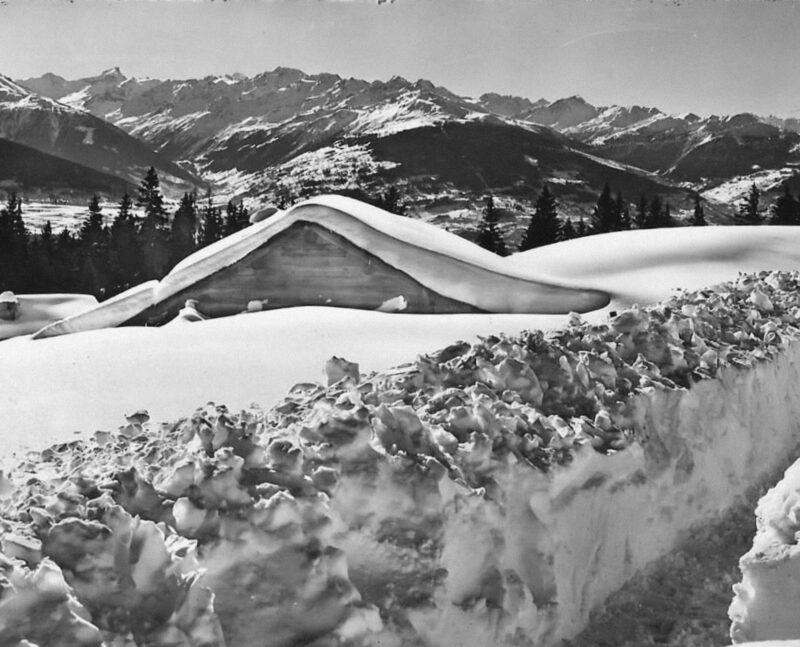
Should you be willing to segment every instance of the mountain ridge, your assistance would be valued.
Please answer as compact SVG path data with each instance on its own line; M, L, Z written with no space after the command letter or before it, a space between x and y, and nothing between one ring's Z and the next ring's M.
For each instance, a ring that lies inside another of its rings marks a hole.
M248 77L239 73L178 80L140 79L127 76L116 66L94 76L70 81L53 74L21 80L19 85L107 121L148 144L159 154L202 177L223 193L276 198L278 193L344 190L393 182L410 186L421 182L427 187L423 202L437 202L462 192L477 200L476 177L486 173L485 164L475 156L481 154L517 171L505 184L486 183L485 192L532 193L548 180L567 202L590 203L602 186L594 172L585 177L586 160L633 175L620 177L615 190L621 190L630 198L638 198L638 191L676 195L686 205L690 191L711 191L710 196L729 194L715 190L727 182L770 172L790 178L794 164L800 164L800 135L780 124L748 114L703 117L690 113L673 116L648 106L594 106L578 95L549 101L488 92L475 99L460 96L423 78L413 82L399 76L371 81L328 73L308 74L296 68L280 67ZM443 129L498 141L496 131L504 125L516 129L520 139L530 142L523 156L510 161L496 151L460 146L474 157L453 162L462 168L462 177L451 183L440 178L453 175L441 161L436 169L422 163L434 154L425 138L439 139ZM556 140L563 149L562 167L548 167L548 173L535 172L538 156L530 150L552 150ZM409 155L412 140L419 148L416 155Z

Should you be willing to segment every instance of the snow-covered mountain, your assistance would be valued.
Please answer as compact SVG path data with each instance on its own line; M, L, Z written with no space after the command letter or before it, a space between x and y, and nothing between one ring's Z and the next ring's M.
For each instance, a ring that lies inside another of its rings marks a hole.
M566 209L593 204L605 181L634 201L642 194L666 196L678 209L689 206L688 189L703 190L712 203L737 200L752 181L768 192L787 179L800 185L794 173L800 161L800 135L782 121L743 114L728 117L667 114L654 107L595 106L577 96L549 101L487 93L476 99L463 98L426 80L369 81L280 67L249 78L238 74L183 80L140 79L126 76L117 67L90 78L70 80L51 74L23 80L19 84L60 104L111 123L158 151L163 158L194 170L221 193L281 200L331 191L373 190L391 183L405 186L408 197L425 211L446 212L475 205L487 191L526 200L547 181Z
M789 169L784 175L791 175L793 168L800 164L800 136L790 120L758 117L747 113L730 116L711 116L702 118L695 114L671 115L653 107L631 106L594 107L579 96L550 102L543 100L533 102L517 97L484 94L478 102L485 109L526 122L547 125L590 146L600 156L654 172L678 182L690 182L702 188L712 188L737 176L746 176L758 171Z
M253 77L236 75L177 81L127 78L117 68L94 77L71 82L53 75L21 81L26 87L109 121L151 144L163 155L194 167L223 191L234 193L296 195L393 183L411 186L410 194L429 205L436 200L444 208L466 198L476 200L491 190L529 196L546 181L553 183L557 194L572 202L592 202L606 180L627 195L680 193L679 189L650 174L587 154L586 147L548 127L520 120L509 107L503 110L461 97L424 79L414 82L399 77L373 82L325 74L310 75L294 69L279 68Z
M61 159L128 182L138 182L149 166L156 166L165 182L187 186L200 183L198 178L162 155L155 152L149 145L103 119L84 110L32 92L0 74L0 137Z

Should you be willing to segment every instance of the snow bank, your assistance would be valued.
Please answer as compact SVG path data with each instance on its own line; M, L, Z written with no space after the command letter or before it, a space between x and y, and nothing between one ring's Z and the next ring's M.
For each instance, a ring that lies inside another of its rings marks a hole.
M556 280L561 284L600 289L612 295L612 308L619 309L635 304L651 304L669 298L675 289L694 290L735 279L738 273L771 270L791 271L800 268L800 228L785 226L753 226L719 227L710 226L628 231L597 235L554 244L507 257L502 261L511 267L537 273L544 280Z
M236 411L256 402L268 405L283 397L294 384L319 378L324 361L335 354L359 363L364 371L385 370L421 353L432 352L456 339L475 340L477 336L503 331L512 334L533 328L551 328L563 326L567 318L556 315L413 315L318 307L304 307L245 314L177 326L108 328L33 341L23 337L0 342L0 366L7 377L0 392L3 428L0 432L0 454L9 455L26 447L36 448L73 438L73 432L117 427L122 413L146 407L156 420L174 419L206 401L224 401Z
M76 294L36 294L32 295L17 295L19 303L18 316L15 320L11 321L0 320L0 340L22 335L30 334L51 323L91 309L96 306L98 302L93 296Z
M756 509L757 529L752 548L740 559L742 582L734 586L735 597L728 611L732 621L731 635L734 641L791 639L800 636L800 619L796 613L800 600L800 510L800 460L785 471L784 478L760 500Z
M227 645L260 645L268 634L275 644L402 645L552 645L579 632L591 610L640 568L672 548L684 530L721 511L795 449L800 394L794 387L800 376L800 274L745 277L717 292L688 293L652 310L630 309L603 326L572 319L568 328L551 335L490 336L477 343L457 343L389 371L354 380L350 364L344 378L327 389L313 383L298 384L273 410L233 412L209 405L173 425L149 425L144 414L133 415L118 434L98 433L90 440L64 444L34 454L10 471L0 485L3 551L23 574L36 572L49 560L61 571L91 623L109 642L130 631L141 644L223 644L214 632L185 640L195 628L219 628ZM158 581L180 589L183 575L202 573L193 585L204 603L183 614L182 596L169 594L155 615L144 594ZM114 535L118 519L125 537L143 524L142 550L107 561L104 541ZM123 598L128 615L109 622L103 602ZM14 605L19 595L12 591L0 599ZM43 598L35 596L34 611L45 608Z

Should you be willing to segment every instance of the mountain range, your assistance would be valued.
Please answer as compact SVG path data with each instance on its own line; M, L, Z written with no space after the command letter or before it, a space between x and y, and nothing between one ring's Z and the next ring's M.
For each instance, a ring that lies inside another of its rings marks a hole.
M287 200L324 191L375 192L389 185L399 185L413 209L436 214L477 205L489 192L514 204L529 202L546 181L567 212L586 212L606 182L632 202L657 193L678 208L688 208L694 191L701 191L721 218L753 180L765 191L775 190L786 179L797 189L800 139L791 122L745 114L726 116L668 115L653 107L594 106L577 96L547 102L491 93L475 98L461 97L424 79L414 82L396 76L387 81L368 81L281 67L249 78L239 74L184 80L136 79L115 68L93 77L71 80L52 74L16 81L0 76L0 137L132 183L149 164L155 166L175 191L211 187L217 195L246 197L262 202Z

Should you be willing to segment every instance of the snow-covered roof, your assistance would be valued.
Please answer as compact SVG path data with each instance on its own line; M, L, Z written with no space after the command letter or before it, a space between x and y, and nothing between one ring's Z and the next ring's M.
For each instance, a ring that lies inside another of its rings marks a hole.
M507 265L500 257L464 239L424 222L391 214L378 208L347 197L328 195L306 201L212 244L181 261L159 283L140 286L103 304L99 308L48 327L36 336L43 337L121 324L147 308L183 291L205 278L233 265L296 223L306 222L321 226L339 235L438 294L488 312L521 313L552 313L583 312L600 308L608 303L610 296L601 290L583 290L541 280L537 272Z

